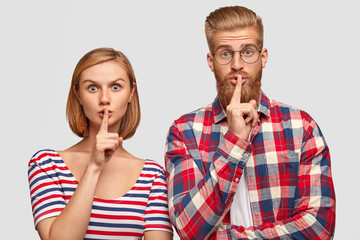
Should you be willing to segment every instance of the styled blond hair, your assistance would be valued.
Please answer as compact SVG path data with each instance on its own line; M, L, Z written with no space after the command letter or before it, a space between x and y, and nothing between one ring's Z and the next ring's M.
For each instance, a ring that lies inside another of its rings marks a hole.
M212 38L215 33L221 31L230 31L234 30L238 28L245 28L252 27L256 30L258 34L258 38L257 43L259 48L262 49L263 47L263 26L261 17L256 15L256 13L246 7L238 6L221 7L210 13L205 22L205 32L209 48L212 53L215 50L212 42Z
M79 89L79 82L83 71L88 68L98 64L110 61L115 61L124 68L129 78L131 91L136 83L134 71L128 59L122 52L109 48L97 48L85 54L79 61L74 70L68 97L66 110L66 114L71 130L80 137L84 137L88 136L88 120L84 112L83 108L75 94L73 88L75 88L77 92ZM134 135L139 124L141 115L140 112L140 106L137 88L136 87L133 96L130 103L129 103L125 114L121 120L120 126L118 132L119 134L124 140L130 138Z

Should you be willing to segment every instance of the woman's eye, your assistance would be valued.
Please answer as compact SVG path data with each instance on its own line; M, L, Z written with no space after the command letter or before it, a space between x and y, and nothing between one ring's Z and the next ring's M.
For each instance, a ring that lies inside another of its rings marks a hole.
M115 84L112 86L112 89L118 91L116 90L120 90L121 87L119 86L121 85Z
M95 92L97 89L97 87L95 86L89 86L88 89L90 92Z

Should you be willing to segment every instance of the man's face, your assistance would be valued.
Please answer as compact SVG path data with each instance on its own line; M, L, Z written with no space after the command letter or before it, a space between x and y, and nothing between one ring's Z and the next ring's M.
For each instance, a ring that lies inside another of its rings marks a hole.
M231 62L225 65L219 64L211 53L208 53L207 58L210 69L214 72L217 83L218 96L221 103L224 108L228 105L232 96L237 80L242 80L242 91L241 102L248 102L253 99L259 101L261 83L262 69L266 65L268 54L266 49L263 49L258 60L251 64L245 62L240 56L240 52L235 52ZM220 48L225 48L234 51L241 51L245 46L252 45L257 46L257 33L255 29L251 28L246 28L242 29L238 29L233 31L224 31L215 33L212 40L214 48L213 53ZM243 79L237 79L237 74L241 75Z

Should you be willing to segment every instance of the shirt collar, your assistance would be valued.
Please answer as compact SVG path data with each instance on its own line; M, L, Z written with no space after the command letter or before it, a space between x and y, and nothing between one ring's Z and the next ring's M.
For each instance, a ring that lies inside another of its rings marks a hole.
M214 116L214 123L216 123L216 124L223 120L225 117L226 119L226 111L222 106L218 97L218 95L213 102L212 107L213 112ZM259 105L257 110L260 116L261 113L267 117L271 116L270 115L270 109L269 111L270 105L270 100L265 94L263 91L261 91Z

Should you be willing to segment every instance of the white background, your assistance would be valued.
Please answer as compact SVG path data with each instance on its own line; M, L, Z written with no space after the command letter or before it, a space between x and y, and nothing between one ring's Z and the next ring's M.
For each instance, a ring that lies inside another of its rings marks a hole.
M1 212L0 239L38 239L33 226L27 179L27 164L33 153L42 148L65 149L80 140L69 130L65 116L65 106L73 69L80 58L88 51L100 47L112 47L125 53L133 65L137 79L142 109L142 121L135 136L124 144L126 149L138 157L154 159L163 165L164 144L168 129L174 119L185 113L210 103L216 95L215 80L206 63L207 46L204 34L204 22L207 15L218 7L237 4L247 6L262 16L265 29L265 46L269 51L269 60L263 75L263 89L269 97L303 109L309 113L320 125L331 151L333 176L337 200L336 239L352 239L357 235L359 167L358 140L359 130L358 89L359 25L360 19L356 1L302 1L292 2L283 0L271 1L218 1L214 0L190 1L109 1L17 1L0 2L1 42L0 46L1 112L1 149L0 200Z

